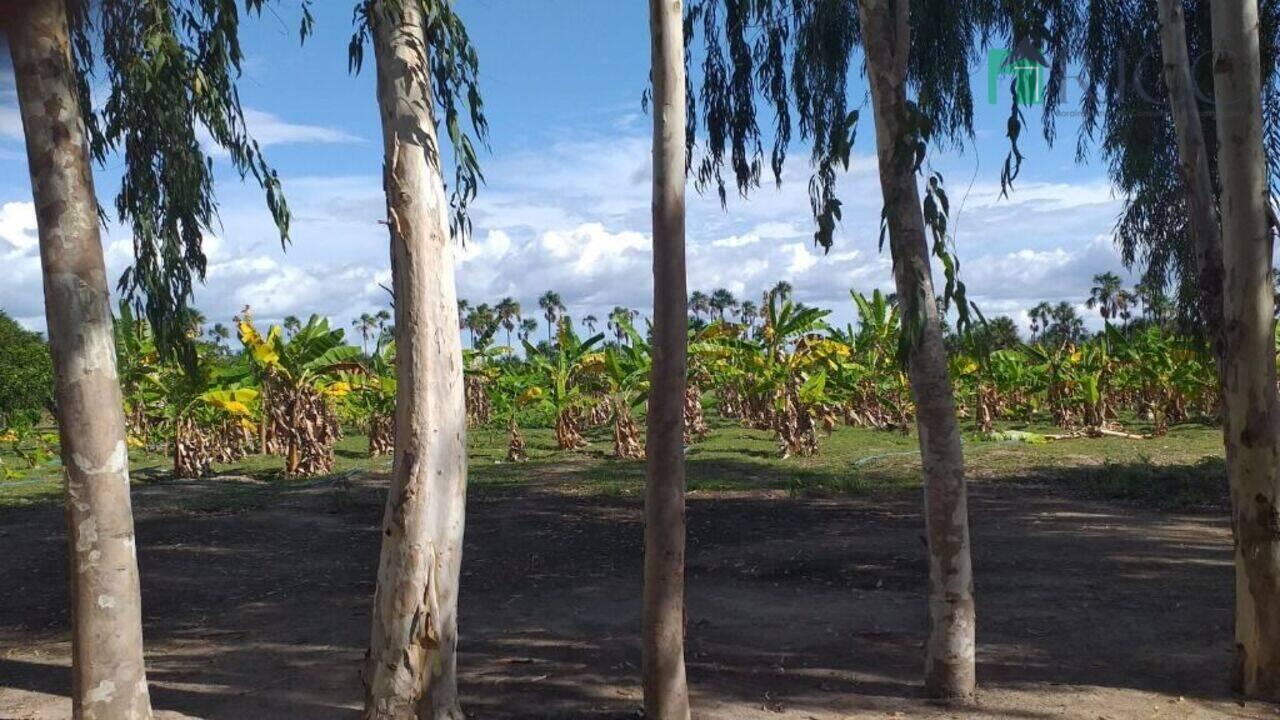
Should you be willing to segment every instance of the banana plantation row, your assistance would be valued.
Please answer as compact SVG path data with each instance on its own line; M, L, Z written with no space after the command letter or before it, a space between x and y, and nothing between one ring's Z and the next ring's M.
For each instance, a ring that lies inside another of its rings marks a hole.
M234 353L220 340L198 343L194 363L161 362L149 325L122 304L117 321L118 361L132 445L171 454L175 475L192 478L251 453L280 454L285 476L314 476L333 467L334 446L344 427L366 434L370 456L392 452L396 347L387 332L368 350L345 343L345 333L318 316L260 329L247 307L234 321L242 348ZM781 457L818 453L823 435L839 423L906 432L915 421L909 382L900 359L903 341L898 305L883 293L851 294L858 322L841 328L828 324L829 311L793 302L782 290L766 293L761 323L690 317L684 441L692 444L707 432L704 405L747 427L774 432ZM981 435L1036 440L1045 436L995 432L996 422L1048 417L1068 435L1126 434L1121 418L1143 418L1158 436L1173 422L1218 416L1215 367L1203 343L1149 322L1121 328L1110 324L1097 335L1062 338L1050 333L1031 345L992 331L1000 319L950 338L949 366L955 382L959 414ZM470 426L500 423L508 429L508 462L526 460L521 426L553 427L561 450L581 449L584 429L609 424L616 458L644 458L644 447L637 420L645 415L652 360L649 332L640 332L626 312L612 314L610 341L602 333L580 338L569 315L557 315L555 340L516 348L483 342L464 352L467 419Z
M353 14L347 68L358 72L372 49L395 310L395 344L359 352L318 317L290 334L238 318L244 352L230 359L187 347L178 324L208 266L203 240L217 228L211 139L242 178L257 182L284 244L291 218L281 181L248 131L237 88L242 61L239 2L0 1L0 22L12 61L35 202L67 503L73 717L151 718L126 441L170 446L180 472L197 474L214 461L254 448L282 454L288 475L323 473L345 414L370 426L374 452L394 444L366 660L364 718L462 718L457 686L458 597L466 497L466 421L507 421L519 459L519 422L552 422L561 446L575 447L586 424L613 421L620 455L641 453L633 422L645 402L647 467L641 670L645 718L690 719L684 655L685 442L699 435L702 389L726 415L775 432L783 455L817 451L822 427L838 421L919 430L929 568L925 689L936 698L971 699L977 682L974 600L961 422L988 431L997 420L1045 411L1069 433L1113 433L1127 411L1150 416L1156 430L1191 414L1222 415L1236 549L1235 682L1246 696L1280 701L1280 498L1274 322L1272 189L1280 184L1280 3L1239 0L1208 3L956 0L834 2L649 0L650 61L644 104L652 117L653 338L629 326L611 347L562 327L545 352L463 351L455 305L454 240L470 229L468 208L483 181L478 156L490 130L479 88L479 53L450 0L360 0ZM974 338L947 193L933 162L979 135L973 78L979 56L1004 49L1037 63L1030 76L988 58L992 103L1010 77L1001 194L1016 192L1029 104L1039 104L1044 139L1052 144L1069 97L1079 97L1079 159L1096 147L1125 206L1114 235L1125 256L1194 311L1221 375L1193 344L1155 329L1110 330L1088 341L998 349ZM689 330L685 237L685 185L747 195L769 174L781 184L788 148L805 147L810 157L808 196L816 243L830 250L844 217L837 182L850 165L857 129L873 138L881 195L880 240L892 262L897 308L884 297L860 298L858 329L825 328L825 312L771 297L758 333L720 319ZM123 312L113 325L98 219L109 203L95 192L93 161L121 174L115 220L132 230L134 257L118 286L146 314L149 327ZM961 343L945 344L937 295L957 311ZM329 4L303 2L299 33L306 40ZM266 0L245 0L243 18L261 14ZM441 157L455 165L447 191ZM1068 72L1083 92L1068 96Z

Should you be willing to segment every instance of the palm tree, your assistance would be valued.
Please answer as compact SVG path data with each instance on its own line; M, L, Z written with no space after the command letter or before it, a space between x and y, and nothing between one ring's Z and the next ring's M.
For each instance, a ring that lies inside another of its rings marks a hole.
M608 321L608 328L613 332L615 339L618 344L622 344L628 337L626 330L626 325L630 324L632 319L632 311L622 306L615 306L610 313Z
M352 321L352 326L360 333L362 340L362 351L367 357L368 353L368 340L378 328L378 319L373 315L367 312L362 314Z
M482 303L474 308L469 317L469 324L473 332L472 347L481 349L488 346L501 324L494 309L486 303Z
M1147 320L1157 325L1164 325L1173 308L1163 282L1157 279L1145 278L1135 285L1132 296L1143 305L1142 316Z
M203 328L206 321L205 315L197 309L192 307L187 307L183 312L183 323L187 336L194 339L203 336Z
M542 309L547 322L548 343L552 342L553 331L557 324L557 319L565 307L559 294L549 290L542 295L538 301L538 305Z
M780 280L767 292L767 297L770 298L777 296L780 301L784 301L791 298L793 290L793 286L785 280ZM769 303L766 300L766 305Z
M709 313L711 309L709 296L701 291L694 291L689 297L688 306L690 311L695 318L700 318L703 313Z
M214 324L210 334L214 339L214 343L219 352L224 352L229 349L228 342L230 335L230 329L224 324L219 322Z
M582 322L585 327L587 327L589 333L594 335L598 321L597 317L589 314L583 317Z
M520 320L521 312L521 306L514 298L508 297L504 297L497 305L495 309L498 321L506 331L507 335L507 346L511 347L511 334L516 328L517 324Z
M755 321L759 316L759 307L753 302L748 300L742 302L739 309L739 316L741 321L746 327L747 331L753 330Z
M522 342L527 342L532 333L537 331L538 326L537 321L532 318L525 318L520 321L518 336Z
M1050 310L1048 317L1048 323L1043 333L1042 340L1054 345L1077 344L1086 338L1086 333L1083 320L1079 315L1075 306L1068 302L1062 300Z
M1028 317L1030 321L1030 328L1032 336L1033 343L1041 331L1045 330L1049 326L1053 309L1050 303L1042 301L1028 311Z
M290 338L297 333L302 327L301 319L294 315L289 315L283 318L283 329Z
M1098 309L1103 319L1105 324L1109 324L1111 319L1119 316L1123 309L1127 309L1128 301L1128 295L1123 288L1123 280L1113 272L1108 272L1093 275L1093 285L1085 306L1090 309Z
M713 292L708 301L710 308L718 313L721 321L725 321L725 315L726 311L738 307L738 302L731 292L724 288L719 288Z

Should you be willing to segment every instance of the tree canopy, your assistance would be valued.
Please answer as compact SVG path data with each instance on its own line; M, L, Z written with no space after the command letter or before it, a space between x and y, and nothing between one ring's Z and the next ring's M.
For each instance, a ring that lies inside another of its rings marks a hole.
M194 282L203 281L207 262L203 247L203 235L214 230L217 221L213 157L201 141L204 133L228 158L242 177L252 176L265 192L266 202L283 244L288 242L290 216L277 173L270 166L247 128L236 85L244 58L239 38L241 14L236 3L217 0L168 0L140 3L119 0L104 0L92 3L72 3L73 53L92 153L101 165L117 154L123 165L121 184L115 199L116 219L133 230L134 264L119 279L119 289L151 321L159 350L168 353L180 348L188 359L195 357L183 325ZM310 0L301 0L300 38L305 38L311 30ZM105 78L105 96L93 101L90 89L99 73ZM246 14L260 15L267 0L244 0Z
M44 411L51 409L53 398L53 373L48 344L40 334L26 330L0 309L0 429L14 424L35 422Z

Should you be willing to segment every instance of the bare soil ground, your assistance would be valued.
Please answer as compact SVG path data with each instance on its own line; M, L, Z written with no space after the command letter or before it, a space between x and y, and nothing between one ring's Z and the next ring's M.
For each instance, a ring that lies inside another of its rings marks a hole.
M1170 514L1073 497L1062 484L975 482L971 502L979 614L981 696L974 707L943 707L924 700L919 684L925 635L925 558L917 491L836 499L791 499L777 492L693 493L689 501L688 654L696 717L716 720L888 718L1280 718L1275 706L1237 702L1229 690L1232 578L1229 531L1224 513ZM384 480L375 476L320 484L254 501L257 486L245 480L244 502L203 501L235 481L153 483L138 487L135 501L153 703L161 717L242 720L257 718L356 719L362 694L357 674L365 643L377 555ZM547 486L474 494L470 503L461 605L463 697L471 718L640 718L638 676L642 530L640 504L633 498L572 495ZM65 718L70 712L63 520L59 508L45 505L0 512L0 718Z

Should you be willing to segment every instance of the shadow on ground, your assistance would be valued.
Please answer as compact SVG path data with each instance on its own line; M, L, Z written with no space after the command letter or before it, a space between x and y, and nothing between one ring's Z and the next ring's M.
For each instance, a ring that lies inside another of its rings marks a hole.
M384 488L381 478L361 477L283 492L265 485L202 501L202 493L228 493L217 482L147 485L137 496L139 550L155 707L201 718L357 718L360 699L358 672L367 636ZM976 483L970 500L979 609L980 677L998 717L1076 717L1059 707L1060 686L1080 686L1072 692L1131 693L1147 704L1151 694L1230 706L1231 563L1227 518L1219 513L1167 514L1073 494L1069 474L1046 483L1039 472L1013 481ZM821 717L923 710L919 678L926 635L925 558L917 490L838 498L788 498L785 493L694 494L688 506L688 672L700 708L738 708L714 717ZM638 686L642 528L640 503L635 498L565 495L546 488L509 489L472 494L469 511L461 606L463 688L466 708L476 718L635 718L641 702ZM22 649L0 660L0 687L61 697L67 693L65 587L61 512L34 506L0 516L0 646ZM722 478L754 468L717 461ZM0 692L0 716L25 710L4 707Z

